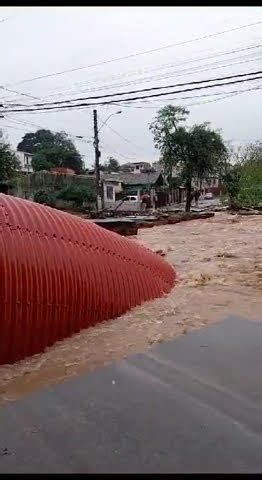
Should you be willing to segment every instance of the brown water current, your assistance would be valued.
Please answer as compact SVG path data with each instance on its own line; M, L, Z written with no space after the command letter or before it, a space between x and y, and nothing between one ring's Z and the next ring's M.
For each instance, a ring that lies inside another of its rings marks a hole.
M262 320L262 216L233 216L219 212L213 219L199 220L141 230L131 241L139 242L156 251L161 249L166 253L165 259L173 265L178 275L176 287L167 296L143 304L120 317L83 331L70 338L58 343L43 353L15 364L0 367L0 403L12 401L36 389L52 385L66 379L111 363L132 354L145 351L156 343L169 340L190 331L233 315L247 317L252 320Z

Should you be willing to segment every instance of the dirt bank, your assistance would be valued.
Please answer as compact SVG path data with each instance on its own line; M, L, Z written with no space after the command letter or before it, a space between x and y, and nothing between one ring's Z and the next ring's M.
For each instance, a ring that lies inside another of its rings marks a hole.
M140 242L152 249L166 252L166 260L175 266L178 276L178 284L168 296L143 304L119 318L81 332L73 337L57 344L44 353L14 365L0 367L0 402L11 401L37 388L54 384L64 379L109 363L113 361L150 348L154 343L171 339L187 332L231 315L247 316L255 320L262 320L262 304L261 300L262 280L262 217L231 216L220 212L214 218L156 227L139 231L138 236L130 240Z

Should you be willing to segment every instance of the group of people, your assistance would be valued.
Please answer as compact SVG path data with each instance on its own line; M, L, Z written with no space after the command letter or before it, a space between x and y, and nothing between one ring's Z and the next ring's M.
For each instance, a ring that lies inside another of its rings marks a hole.
M147 192L143 192L141 196L141 202L142 210L146 210L151 208L152 207L151 202L151 197ZM194 199L195 202L195 206L198 207L198 203L199 199L203 193L198 189L194 189L191 193L191 203ZM154 203L157 199L156 195L155 194L153 199L154 201Z

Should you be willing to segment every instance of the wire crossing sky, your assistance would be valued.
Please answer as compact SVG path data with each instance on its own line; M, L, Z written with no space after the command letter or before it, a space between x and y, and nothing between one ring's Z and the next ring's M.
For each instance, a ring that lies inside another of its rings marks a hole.
M26 132L34 131L38 128L47 128L53 131L66 131L71 137L88 165L92 165L94 158L92 140L92 106L97 103L99 123L121 106L122 114L112 116L106 128L101 130L102 162L110 155L123 162L129 159L152 162L158 160L159 153L154 148L152 135L148 127L158 109L169 103L189 107L190 113L188 122L192 124L209 121L213 127L222 129L225 140L236 139L243 143L261 138L261 75L239 77L238 75L262 71L262 7L257 7L132 7L0 7L1 77L0 103L5 106L5 118L0 119L0 126L14 149Z

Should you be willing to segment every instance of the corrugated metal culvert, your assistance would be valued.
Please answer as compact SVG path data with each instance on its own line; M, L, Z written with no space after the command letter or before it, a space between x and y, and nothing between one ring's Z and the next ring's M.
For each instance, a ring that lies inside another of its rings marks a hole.
M175 271L164 260L144 247L130 240L101 228L90 222L57 210L24 200L0 194L0 364L11 363L42 351L56 342L96 323L118 316L144 301L158 297L170 291L175 281Z

